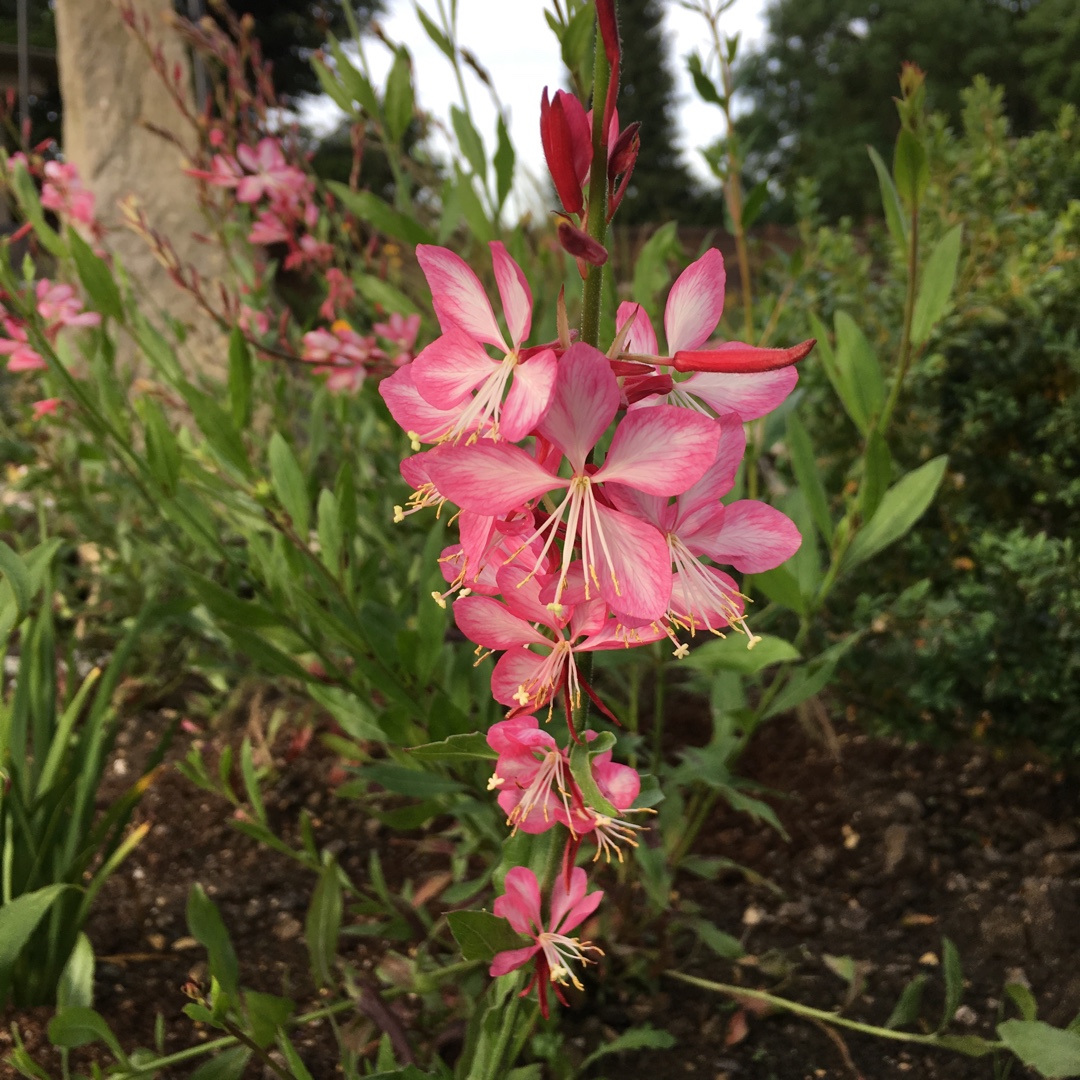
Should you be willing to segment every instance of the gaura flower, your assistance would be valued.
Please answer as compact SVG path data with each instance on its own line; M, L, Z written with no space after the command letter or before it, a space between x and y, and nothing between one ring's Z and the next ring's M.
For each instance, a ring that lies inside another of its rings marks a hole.
M496 954L489 970L491 977L499 977L524 966L535 958L535 973L521 995L526 997L536 985L542 1016L549 1016L547 989L550 982L558 1001L567 1004L560 988L570 984L581 990L583 986L571 965L592 963L603 951L591 943L567 935L594 912L603 896L602 890L587 894L587 874L576 866L567 878L560 872L552 888L549 919L546 928L542 913L540 888L535 874L526 867L514 867L506 874L504 895L496 898L493 914L506 919L514 930L533 939L533 943L525 947Z
M695 372L688 379L675 383L667 398L647 397L641 405L655 405L664 400L705 412L707 407L719 415L734 413L743 421L754 419L778 407L798 382L794 364L807 355L815 343L811 340L787 349L760 348L733 341L710 348L702 348L715 331L723 310L726 278L722 255L712 248L680 274L669 294L665 309L664 324L669 354L660 356L656 336L643 307L624 301L617 313L618 334L612 352L614 356L644 364L639 373L626 372L628 382L657 375L653 365L669 366L679 372Z
M479 280L463 259L447 249L419 244L416 254L431 289L433 305L443 333L414 359L414 379L417 390L432 406L457 409L457 417L442 437L451 441L479 428L490 428L492 437L517 441L530 433L546 412L553 393L557 364L552 347L522 348L531 330L532 296L523 273L500 242L490 242L494 271L510 336L509 345ZM502 354L493 358L483 346L491 345Z

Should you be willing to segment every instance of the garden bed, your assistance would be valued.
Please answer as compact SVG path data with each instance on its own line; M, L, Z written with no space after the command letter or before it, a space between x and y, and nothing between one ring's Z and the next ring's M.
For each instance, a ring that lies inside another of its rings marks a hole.
M676 890L716 926L740 939L748 955L734 964L678 936L669 966L700 977L765 990L821 1008L841 1008L851 1018L884 1024L905 986L919 973L928 976L921 1015L931 1031L943 1008L942 936L956 943L965 976L964 996L950 1031L989 1035L1002 1014L1005 983L1027 982L1038 1000L1040 1018L1064 1026L1080 1011L1080 977L1072 960L1080 943L1080 795L1068 776L1042 763L969 745L941 752L868 736L844 722L827 743L809 736L793 719L768 724L754 739L739 771L776 792L770 799L791 838L722 807L704 833L701 854L726 856L745 867L710 881L683 874ZM155 1014L164 1015L167 1052L209 1037L182 1016L186 984L206 979L204 952L187 933L184 912L189 886L198 880L220 907L240 958L243 984L317 1007L320 1001L308 975L302 925L314 882L292 862L240 834L228 823L229 808L167 767L157 776L137 815L154 828L102 893L88 929L98 960L95 1002L127 1048L153 1044ZM778 1013L762 1016L652 969L651 979L631 977L645 970L634 942L619 942L566 1020L567 1050L583 1055L632 1025L651 1024L676 1036L676 1048L608 1058L592 1074L778 1080L829 1077L989 1078L992 1063L870 1038ZM269 818L288 838L303 807L312 814L318 843L334 851L348 875L364 881L371 850L377 850L392 886L408 880L429 892L428 911L437 914L451 849L436 837L395 833L365 813L362 802L335 797L338 762L315 742L302 751L284 736L274 748L274 777L265 794ZM59 1075L45 1032L49 1009L5 1014L0 1047L5 1050L13 1020L36 1057ZM332 1076L339 1057L327 1023L298 1031L297 1046L315 1078ZM119 787L153 743L155 725L143 717L126 727L110 776ZM384 946L363 937L347 939L344 956L362 971L374 971ZM359 1044L374 1046L380 1033L374 1021L359 1015L351 1022ZM390 1003L406 1030L415 1019L415 1004L405 995ZM210 756L240 731L205 736ZM602 975L614 965L628 969L605 985ZM174 746L173 760L187 752L190 734Z

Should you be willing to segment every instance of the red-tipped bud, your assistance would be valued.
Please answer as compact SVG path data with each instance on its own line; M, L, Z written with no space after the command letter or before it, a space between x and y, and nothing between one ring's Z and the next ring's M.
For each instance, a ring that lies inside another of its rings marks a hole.
M619 89L621 49L620 45L615 0L596 0L597 22L606 57L610 66L610 78L604 108L605 125L609 123L614 112Z
M640 148L640 122L634 122L623 131L615 142L609 154L608 171L608 199L607 218L610 222L623 198L630 181ZM617 182L621 176L621 182Z
M649 376L627 379L623 385L623 396L628 405L650 396L663 396L672 392L674 385L672 377L665 373L657 373Z
M809 354L816 343L816 339L810 339L792 347L784 349L760 348L737 342L728 342L714 350L677 351L672 361L674 369L680 372L699 371L703 372L750 373L769 371L787 367L799 361Z
M557 224L557 234L560 245L570 254L579 260L594 266L602 266L608 260L608 253L605 247L585 232L564 219Z
M575 96L563 91L556 91L553 100L549 101L546 87L541 100L541 136L544 153L558 196L565 210L570 213L581 214L584 207L582 188L591 163L591 135L584 107Z

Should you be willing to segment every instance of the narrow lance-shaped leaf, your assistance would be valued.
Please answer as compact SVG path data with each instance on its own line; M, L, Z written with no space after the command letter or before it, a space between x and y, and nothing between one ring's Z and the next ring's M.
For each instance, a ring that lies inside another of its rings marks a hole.
M814 522L826 543L831 543L833 532L833 524L829 510L827 495L817 466L816 459L808 432L796 413L792 412L788 414L786 426L788 447L796 480L810 510Z
M384 101L385 121L388 135L391 141L396 142L401 140L413 117L414 102L410 56L407 49L403 45L397 49L387 82Z
M310 518L310 507L304 475L296 458L288 444L280 434L275 432L270 440L269 459L271 479L275 494L289 515L294 530L303 543L307 541Z
M456 106L451 106L451 120L459 148L475 174L483 181L486 177L487 163L486 152L481 138L468 114Z
M894 175L897 191L905 206L909 212L920 204L929 181L929 166L925 148L916 136L906 128L899 133L896 145L894 160Z
M857 533L845 557L844 566L848 569L866 560L907 533L930 505L943 479L948 458L943 454L906 475L886 492L873 519Z
M906 252L908 230L907 221L898 192L886 165L875 148L868 145L867 149L878 178L886 224L891 237L897 248L902 254Z
M919 347L927 341L934 327L948 308L954 287L961 249L962 227L958 225L945 234L933 249L924 267L913 314L911 336L913 345Z

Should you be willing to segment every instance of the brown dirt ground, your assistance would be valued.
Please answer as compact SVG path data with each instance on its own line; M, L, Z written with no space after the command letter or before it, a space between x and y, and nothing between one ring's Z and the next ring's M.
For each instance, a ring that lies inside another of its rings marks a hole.
M714 882L682 874L676 890L717 926L740 938L752 959L735 965L677 936L670 963L694 975L764 989L863 1021L883 1024L906 983L919 972L929 975L922 1016L940 1016L942 935L956 943L963 964L966 994L951 1031L989 1034L1002 1014L1005 982L1027 982L1039 1000L1040 1018L1065 1025L1080 1011L1080 975L1074 962L1080 940L1080 792L1069 776L1032 757L1003 756L971 744L941 752L868 736L844 721L826 746L792 719L773 722L755 736L739 771L776 793L769 798L792 838L787 843L772 830L722 806L704 831L698 853L726 856L753 873L727 872ZM243 984L317 1006L301 932L313 882L287 858L268 851L230 827L228 809L169 768L160 774L137 813L154 829L103 892L88 931L98 957L96 1003L127 1048L152 1045L155 1013L164 1014L167 1052L210 1038L182 1016L185 983L206 979L202 952L187 936L184 912L189 887L198 880L219 905L240 957ZM932 1080L992 1080L994 1063L889 1043L781 1014L752 1016L722 997L656 975L624 974L615 948L584 998L564 1018L568 1055L584 1054L630 1026L647 1022L676 1036L676 1048L606 1057L589 1075L716 1080L842 1080L908 1077ZM432 839L393 833L368 815L360 803L335 797L330 780L335 758L314 748L289 761L279 745L278 772L265 797L272 820L288 835L302 806L314 815L318 843L331 846L353 880L364 880L370 850L378 850L394 886L445 872L448 856ZM34 1056L59 1077L59 1063L44 1034L51 1010L38 1008L0 1015L0 1055L14 1021ZM316 1080L335 1076L337 1056L327 1024L300 1032L296 1044ZM133 723L122 732L114 775L131 769L154 739ZM848 1003L846 983L825 964L825 955L851 957L863 984ZM362 969L373 970L381 945L351 937L349 959ZM413 1018L407 998L393 1003L406 1025ZM360 1023L358 1033L373 1047L379 1032ZM83 1069L94 1055L79 1051L72 1060ZM179 739L173 758L188 749Z

